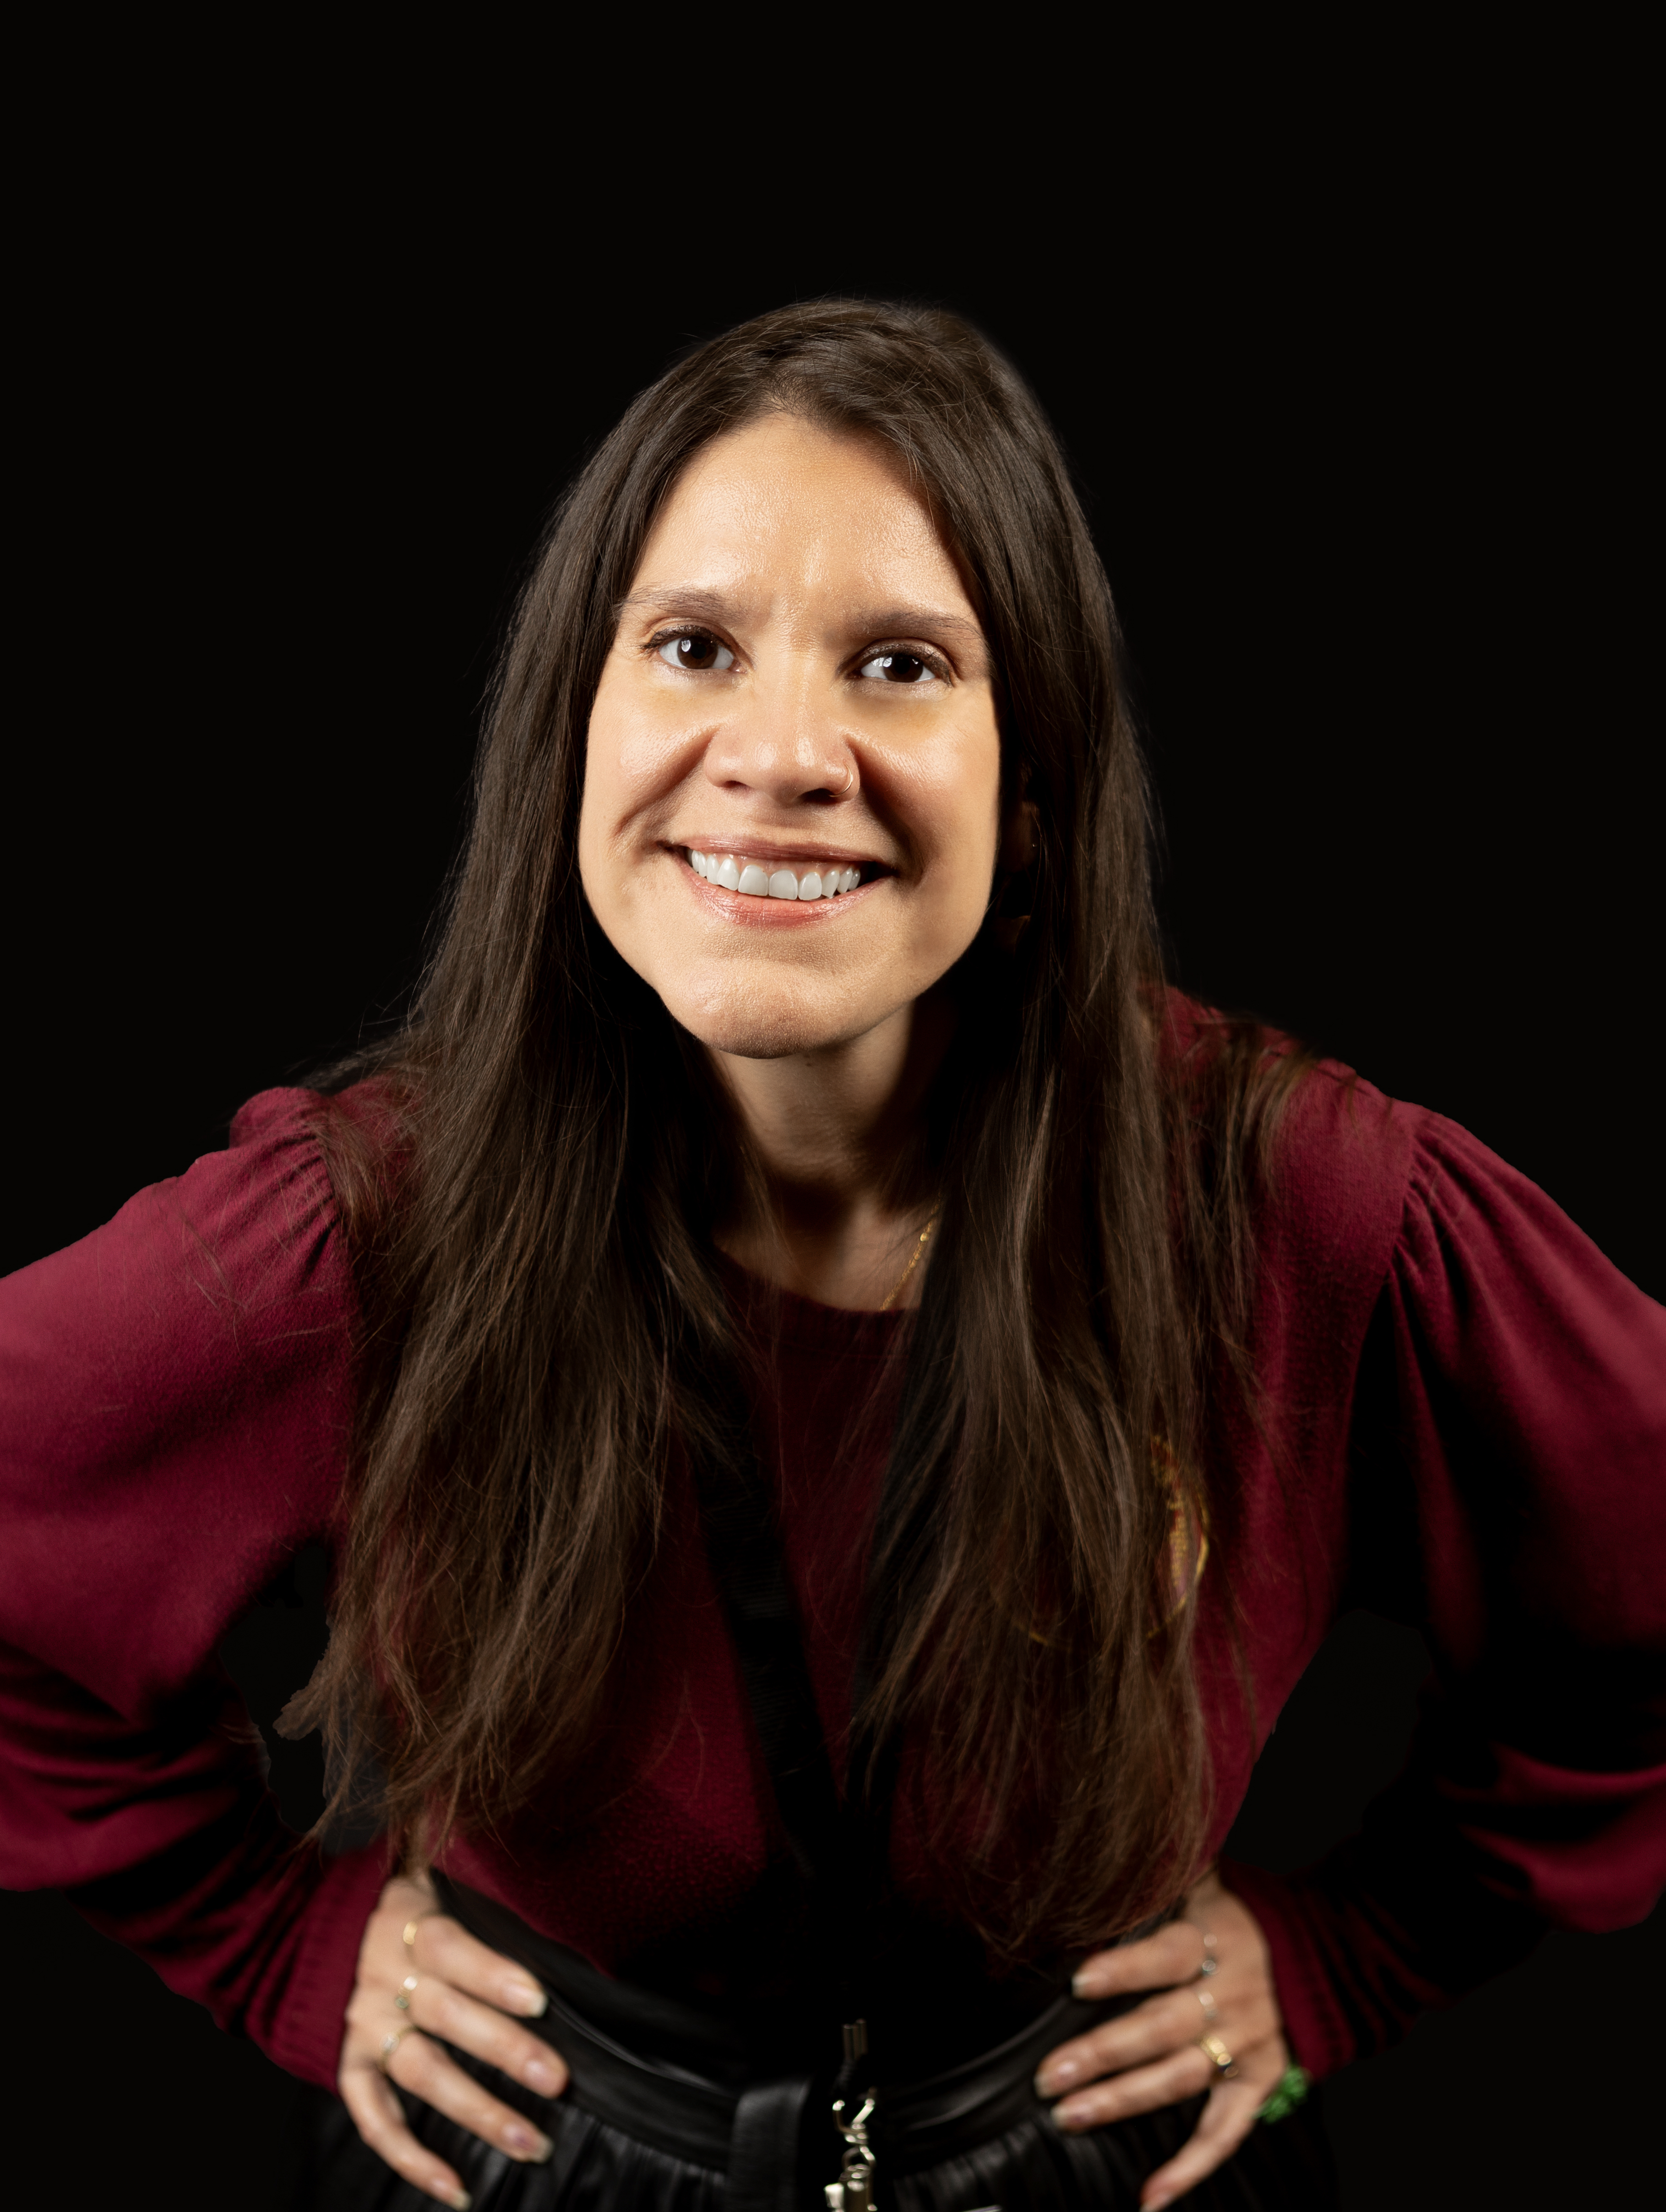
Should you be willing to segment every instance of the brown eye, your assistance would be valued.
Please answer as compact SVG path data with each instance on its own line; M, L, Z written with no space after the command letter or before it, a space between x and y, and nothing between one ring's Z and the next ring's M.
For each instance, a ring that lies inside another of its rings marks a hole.
M863 678L899 684L915 684L934 678L935 672L918 656L903 651L891 651L876 656L863 665L859 672Z
M658 647L658 657L668 665L691 672L725 671L735 665L733 652L708 633L694 631L666 640Z

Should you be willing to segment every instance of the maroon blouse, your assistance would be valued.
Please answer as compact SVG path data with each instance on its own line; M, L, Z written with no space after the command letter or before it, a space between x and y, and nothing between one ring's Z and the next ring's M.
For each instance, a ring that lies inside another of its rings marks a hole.
M1208 1444L1224 1513L1198 1590L1198 1661L1215 1778L1212 1849L1219 1849L1280 1708L1342 1606L1360 1601L1423 1629L1438 1674L1408 1771L1348 1843L1298 1878L1225 1868L1267 1931L1291 2043L1316 2074L1390 2041L1414 2016L1521 1954L1529 1925L1609 1929L1644 1917L1666 1879L1666 1313L1625 1279L1546 1197L1458 1127L1326 1066L1300 1085L1284 1127L1276 1183L1262 1205L1254 1354L1286 1472L1248 1423L1225 1420ZM356 1297L333 1197L301 1091L271 1091L239 1115L229 1148L137 1196L106 1227L0 1284L0 1419L5 1440L0 1621L0 1884L63 1887L87 1915L299 2075L332 2084L361 1932L387 1869L380 1847L328 1858L295 1850L265 1784L263 1747L216 1656L223 1636L299 1546L328 1535L355 1405ZM674 1482L652 1587L635 1619L609 1788L532 1811L502 1840L453 1847L445 1869L612 1972L739 1915L778 1844L768 1784L690 1495ZM836 1747L848 1712L866 1528L885 1441L849 1428L897 1322L787 1298L760 1425L824 1717ZM900 1800L892 1865L900 1889L931 1905L929 1880ZM1254 1703L1251 1723L1221 1601L1231 1584Z

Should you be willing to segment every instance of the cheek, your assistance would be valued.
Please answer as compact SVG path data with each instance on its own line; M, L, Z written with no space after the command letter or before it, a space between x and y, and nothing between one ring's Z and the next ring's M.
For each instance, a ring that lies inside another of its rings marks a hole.
M628 799L629 773L625 764L629 750L631 723L627 701L617 695L617 686L610 684L605 675L591 714L587 733L584 786L581 810L581 836L605 835L614 826Z
M916 794L921 825L927 829L945 908L958 917L982 915L992 886L1000 836L1000 770L999 744L993 731L977 727L933 759L929 781L923 779Z
M598 855L610 842L629 834L642 816L673 796L688 775L702 742L699 729L690 731L683 703L634 696L628 678L609 683L605 676L588 725L581 834L581 860L587 842Z
M601 915L605 896L605 836L601 826L606 813L600 776L597 775L593 738L587 747L578 829L578 859L581 884L593 908Z
M581 884L593 911L611 937L619 915L621 884L618 845L620 829L630 812L628 782L619 769L620 732L611 719L599 712L593 714L587 737L585 768L578 830L578 860Z
M621 836L643 803L653 796L653 769L662 748L655 747L643 732L641 716L631 714L629 701L610 694L605 682L592 714L587 730L579 832L579 854L581 874L593 902L597 887L591 881L593 874L605 869Z

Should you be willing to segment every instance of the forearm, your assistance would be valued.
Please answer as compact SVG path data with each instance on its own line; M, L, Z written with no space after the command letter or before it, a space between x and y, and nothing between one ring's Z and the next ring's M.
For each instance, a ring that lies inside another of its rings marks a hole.
M205 2005L222 2027L249 2037L279 2065L308 2081L333 2087L361 1938L388 1871L381 1845L328 1859L283 1829L269 1795L259 1806L240 1804L219 1821L141 1865L65 1891L88 1922L143 1956L172 1989Z
M331 2084L358 1942L386 1871L380 1848L329 1860L285 1829L264 1780L260 1742L228 1683L211 1678L198 1683L145 1725L136 1724L64 1677L0 1647L0 1881L11 1887L57 1887L97 1926L145 1958L173 1989L204 2004L223 2027L250 2036L279 2063L312 2081Z
M1363 1829L1313 1866L1286 1878L1226 1860L1221 1875L1253 1910L1269 1942L1281 2011L1298 2062L1316 2076L1397 2042L1421 2012L1447 2005L1527 1956L1549 1924L1604 1929L1645 1916L1659 1889L1666 1847L1666 1779L1656 1770L1601 1773L1555 1770L1495 1750L1487 1789L1441 1781L1420 1759L1370 1809Z

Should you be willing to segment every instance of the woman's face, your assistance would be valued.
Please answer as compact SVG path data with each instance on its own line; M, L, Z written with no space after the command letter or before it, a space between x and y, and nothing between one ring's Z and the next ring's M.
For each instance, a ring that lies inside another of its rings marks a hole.
M709 444L695 457L666 502L635 576L591 714L580 834L581 882L607 937L683 1025L717 1052L765 1059L851 1042L903 1012L952 967L979 931L991 890L1000 830L1000 746L986 645L953 560L898 463L877 442L774 414Z

